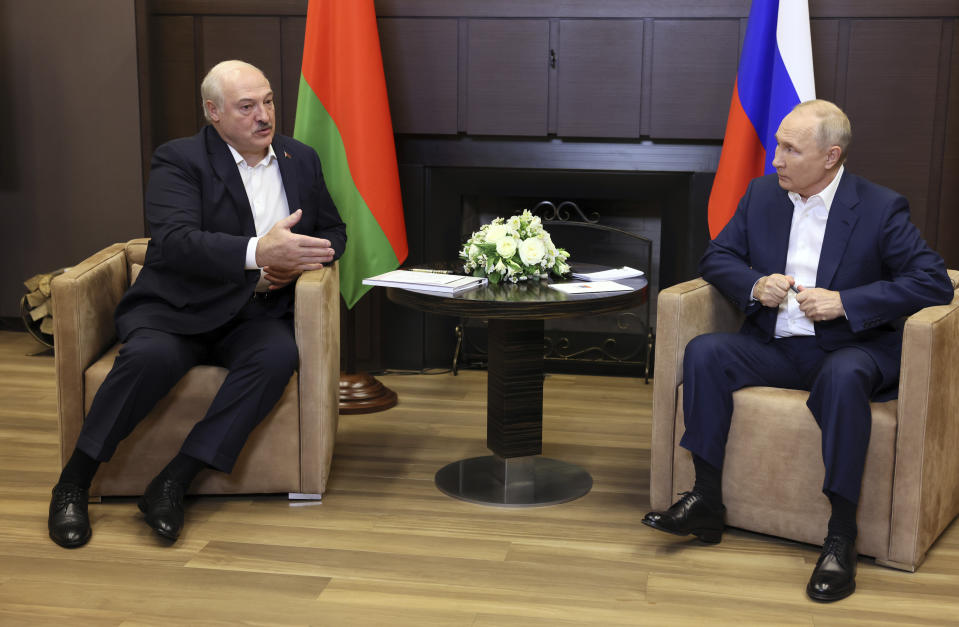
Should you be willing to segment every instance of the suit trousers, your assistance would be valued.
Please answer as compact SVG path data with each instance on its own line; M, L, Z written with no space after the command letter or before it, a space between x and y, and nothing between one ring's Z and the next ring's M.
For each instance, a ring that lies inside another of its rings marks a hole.
M687 346L684 357L683 372L684 379L683 404L686 430L679 444L716 468L722 469L733 408L733 392L746 386L767 386L810 391L807 405L822 431L822 456L825 467L824 492L837 494L853 503L858 503L871 427L870 399L882 385L882 376L877 364L867 352L855 347L845 347L831 352L820 348L814 336L800 336L775 339L768 342L740 333L716 333L697 336Z
M114 364L95 396L90 410L84 420L76 448L103 463L111 458L117 446L194 365L207 364L225 367L228 373L206 413L193 428L182 445L181 452L224 472L230 472L249 435L277 403L299 363L291 314L279 318L269 315L268 305L252 300L230 322L212 331L194 335L182 335L146 328L134 330L122 347Z

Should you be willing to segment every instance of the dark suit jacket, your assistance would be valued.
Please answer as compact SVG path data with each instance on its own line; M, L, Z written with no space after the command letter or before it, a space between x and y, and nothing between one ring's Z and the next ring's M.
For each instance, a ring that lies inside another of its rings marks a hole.
M226 144L212 126L205 126L196 136L174 140L159 147L154 154L146 196L146 215L151 237L143 268L135 284L126 292L114 314L119 337L122 342L137 328L152 328L180 334L196 334L216 329L232 319L250 299L259 277L259 270L244 270L248 239L256 234L252 211L237 166ZM302 217L293 232L329 239L338 258L344 251L347 231L325 186L319 158L312 148L289 137L275 135L273 142L290 210L303 209ZM270 315L281 316L292 311L293 284L270 294Z
M847 317L814 324L818 344L826 351L849 346L859 346L874 358L882 372L884 388L898 381L903 318L927 306L950 303L954 293L942 258L928 247L910 220L908 203L903 196L845 171L841 180L828 215L815 286L839 291ZM784 272L794 205L773 174L752 180L731 221L709 245L700 265L701 275L748 315L741 331L767 341L773 337L778 309L765 307L750 298L753 285L762 276Z

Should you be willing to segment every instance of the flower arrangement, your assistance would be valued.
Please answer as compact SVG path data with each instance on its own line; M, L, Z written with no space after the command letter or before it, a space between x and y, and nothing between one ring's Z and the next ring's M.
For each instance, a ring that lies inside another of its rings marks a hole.
M529 210L524 210L521 215L513 216L507 219L497 218L474 233L464 245L459 255L464 261L464 271L475 276L486 276L493 285L504 279L512 283L534 279L546 278L551 271L558 276L568 273L570 268L566 262L570 255L567 251L554 245L540 218L531 214Z

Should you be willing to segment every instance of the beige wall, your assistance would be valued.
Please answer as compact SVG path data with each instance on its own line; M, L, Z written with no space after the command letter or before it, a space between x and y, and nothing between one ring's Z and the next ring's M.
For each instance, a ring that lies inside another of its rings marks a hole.
M134 6L133 0L0 0L0 270L0 317L19 317L19 299L25 291L21 281L36 273L67 266L110 243L143 235L139 108Z

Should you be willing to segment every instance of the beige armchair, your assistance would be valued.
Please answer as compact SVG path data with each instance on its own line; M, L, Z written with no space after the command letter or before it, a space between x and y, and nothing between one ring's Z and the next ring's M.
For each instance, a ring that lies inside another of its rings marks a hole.
M875 557L877 563L914 572L935 540L959 512L959 295L949 305L928 307L906 321L898 399L872 405L873 428L868 451L858 516L858 552ZM821 491L824 473L820 447L820 430L805 404L808 392L764 387L752 387L737 391L723 474L723 494L727 512L727 525L817 545L825 538L830 509L828 500ZM662 291L659 295L655 361L650 487L651 508L666 509L681 491L690 489L695 478L690 453L677 445L683 432L682 365L685 346L695 336L709 332L738 330L742 314L707 282L697 278ZM954 288L959 284L959 272L950 270Z
M253 433L230 475L206 470L192 483L191 492L203 494L288 492L291 498L315 498L326 490L338 417L339 337L338 269L334 266L303 274L296 284L295 331L301 364L274 410ZM142 265L149 239L137 239L107 247L59 276L52 284L61 463L71 455L85 416L118 351L113 315L116 305ZM224 369L212 366L194 367L120 446L110 462L102 466L91 488L91 496L137 495L176 453L194 423L202 417L227 373Z

